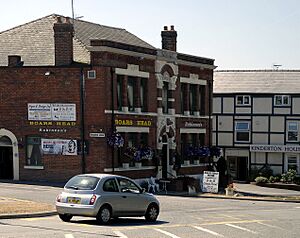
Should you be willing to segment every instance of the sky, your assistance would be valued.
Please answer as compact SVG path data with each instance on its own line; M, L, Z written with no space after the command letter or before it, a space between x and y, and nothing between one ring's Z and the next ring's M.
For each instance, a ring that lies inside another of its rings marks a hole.
M215 59L215 64L218 70L245 69L274 69L274 64L283 65L278 68L291 70L300 69L300 1L296 0L107 0L73 0L75 17L79 17L83 20L109 26L123 28L157 48L161 48L161 32L164 26L174 25L177 32L177 52L203 57ZM72 0L16 0L12 1L0 0L1 5L0 24L0 32L54 13L72 17Z

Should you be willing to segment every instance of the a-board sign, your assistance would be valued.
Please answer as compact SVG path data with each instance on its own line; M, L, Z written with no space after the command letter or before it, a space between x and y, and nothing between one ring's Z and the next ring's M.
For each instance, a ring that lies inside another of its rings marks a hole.
M219 172L208 171L204 171L203 176L203 186L202 188L203 192L214 193L218 193L219 176Z

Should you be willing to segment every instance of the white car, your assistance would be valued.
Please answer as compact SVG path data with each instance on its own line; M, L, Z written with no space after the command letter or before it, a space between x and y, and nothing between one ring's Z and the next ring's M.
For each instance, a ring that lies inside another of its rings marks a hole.
M73 216L81 216L96 217L97 221L102 224L107 224L111 218L135 216L145 216L146 221L154 222L158 218L160 207L159 202L153 194L148 193L132 180L126 177L116 175L104 174L83 174L72 177L64 187L63 192L58 195L56 201L56 208L59 216L64 222L69 222Z

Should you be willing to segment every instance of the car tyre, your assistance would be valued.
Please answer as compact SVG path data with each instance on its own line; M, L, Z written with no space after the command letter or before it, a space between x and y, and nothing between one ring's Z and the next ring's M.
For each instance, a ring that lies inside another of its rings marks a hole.
M112 214L111 208L108 206L104 206L102 207L101 207L98 213L96 218L98 223L101 224L108 224L110 221Z
M145 216L146 221L153 222L155 222L156 221L159 214L159 209L157 205L155 204L150 204L147 209Z
M65 222L70 222L70 220L71 220L73 216L69 214L59 214L60 219Z

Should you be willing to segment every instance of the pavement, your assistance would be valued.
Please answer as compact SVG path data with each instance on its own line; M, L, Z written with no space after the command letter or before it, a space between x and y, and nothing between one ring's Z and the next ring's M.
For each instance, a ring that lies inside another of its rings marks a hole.
M227 196L223 193L213 194L214 193L173 192L169 191L165 192L159 192L158 195L167 196L184 196L208 198L225 199L247 200L279 202L289 202L300 203L300 191L296 191L284 189L270 188L262 187L252 184L234 183L235 190L233 196ZM0 197L0 219L28 218L35 217L40 217L56 215L55 205L45 203L5 197ZM61 187L61 183L57 185L52 185L53 186ZM49 184L43 184L46 186L52 186Z

